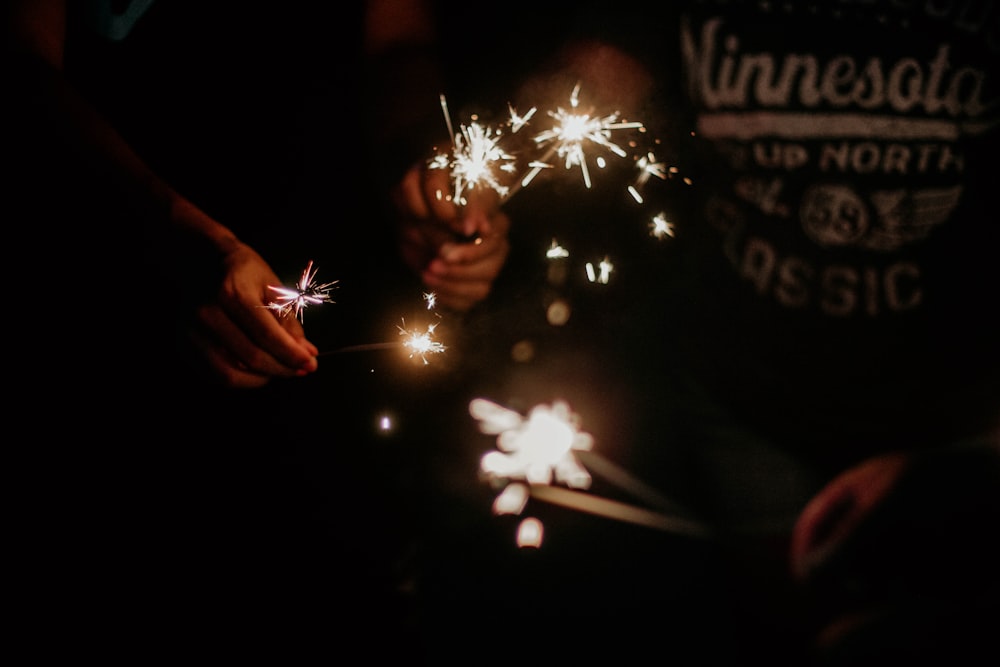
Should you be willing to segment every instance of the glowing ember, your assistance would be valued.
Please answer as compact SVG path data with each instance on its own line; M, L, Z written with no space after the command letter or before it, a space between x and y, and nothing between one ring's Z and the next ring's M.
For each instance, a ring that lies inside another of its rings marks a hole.
M665 236L673 237L674 235L673 224L667 221L664 213L661 213L653 217L651 225L651 235L657 238L661 238Z
M526 484L518 483L509 483L495 499L493 505L493 512L498 515L505 514L510 514L519 515L525 507L530 494L529 488Z
M530 517L525 519L519 524L516 541L519 548L537 548L541 546L543 538L544 531L542 522L535 518Z
M282 316L294 311L296 317L303 321L303 314L306 307L325 303L332 303L333 301L328 292L340 281L333 281L319 285L315 281L316 270L313 270L313 261L310 261L303 272L299 281L294 289L281 286L267 286L278 294L277 300L268 304L268 308L275 310Z
M651 176L655 176L661 180L665 180L667 176L665 163L657 161L653 153L649 151L645 156L638 159L636 163L639 174L636 179L636 186L644 186Z

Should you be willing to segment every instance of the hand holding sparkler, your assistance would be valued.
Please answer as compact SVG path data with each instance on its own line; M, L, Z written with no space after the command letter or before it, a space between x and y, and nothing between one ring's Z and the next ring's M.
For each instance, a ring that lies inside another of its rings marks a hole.
M412 167L392 192L398 216L400 250L403 260L420 278L425 288L436 293L440 307L464 312L487 297L510 251L508 236L510 220L499 208L499 196L483 189L467 192L464 205L458 206L451 195L452 185L448 172L419 164Z
M296 317L277 317L265 307L274 293L270 287L279 283L278 277L262 257L249 246L237 241L222 259L224 275L214 300L200 306L189 337L204 356L215 376L228 386L239 388L261 387L275 377L297 377L316 370L318 349L306 339L302 325Z

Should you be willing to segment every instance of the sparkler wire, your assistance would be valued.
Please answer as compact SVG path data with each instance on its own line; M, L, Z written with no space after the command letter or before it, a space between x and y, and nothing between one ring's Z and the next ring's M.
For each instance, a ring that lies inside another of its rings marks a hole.
M324 356L347 353L388 349L402 347L404 343L396 342L380 342L378 343L373 343L352 345L320 352L317 356Z
M695 537L708 538L713 537L713 532L704 524L605 498L556 486L533 483L530 487L530 496L542 501L595 515L627 522L667 532Z
M685 515L690 514L676 502L672 501L655 489L594 451L580 450L573 453L587 469L629 493L636 498L651 506L665 512Z

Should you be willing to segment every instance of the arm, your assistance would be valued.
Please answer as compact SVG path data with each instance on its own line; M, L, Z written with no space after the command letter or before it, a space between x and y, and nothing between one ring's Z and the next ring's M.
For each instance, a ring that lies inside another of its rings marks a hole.
M14 0L8 4L5 28L6 52L22 86L16 96L35 108L45 137L59 137L67 149L87 157L87 164L93 164L112 181L107 184L108 199L125 193L131 201L142 203L135 210L155 212L136 219L137 229L165 247L185 248L172 243L178 239L197 239L198 244L209 248L213 263L220 269L221 281L211 298L197 307L185 332L204 364L216 379L231 387L259 387L278 377L295 377L317 369L316 349L305 337L300 323L292 317L276 318L272 311L264 307L272 295L267 286L280 284L279 278L255 250L246 245L229 229L172 188L147 166L109 122L67 81L64 75L64 48L67 27L66 3L59 0ZM190 257L170 257L168 271L183 272Z
M427 169L426 161L433 146L446 146L449 141L438 98L446 92L444 71L436 56L438 44L432 3L407 0L368 0L366 18L365 55L370 71L368 78L373 87L368 96L374 101L373 126L378 147L374 153L385 158L386 186L395 223L401 258L428 290L436 293L439 305L457 311L466 311L487 297L509 254L509 219L499 208L499 200L488 196L475 198L462 208L438 195L452 189L446 171Z
M961 663L963 655L978 660L994 652L992 627L999 610L1000 575L995 564L1000 561L1000 432L983 439L932 451L887 453L863 462L832 480L803 510L792 536L790 564L794 575L808 595L815 632L814 650L825 659L824 664L862 664L876 656L905 655L938 663Z

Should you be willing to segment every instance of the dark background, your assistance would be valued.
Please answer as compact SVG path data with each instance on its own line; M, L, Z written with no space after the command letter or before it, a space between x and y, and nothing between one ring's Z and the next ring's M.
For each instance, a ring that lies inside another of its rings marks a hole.
M98 603L116 607L115 624L100 637L130 636L126 650L139 660L162 655L295 658L308 652L326 663L395 659L426 665L555 661L622 664L653 656L679 664L796 663L810 618L788 616L796 601L779 570L783 544L765 533L742 545L668 534L532 501L526 513L541 518L547 531L540 550L516 548L517 517L492 515L495 490L478 476L479 457L496 446L467 413L470 399L481 396L526 414L535 405L566 399L603 456L685 500L700 479L679 479L659 445L692 435L674 420L685 407L673 342L685 334L666 314L691 307L684 289L687 193L680 181L652 182L643 208L625 194L623 164L595 174L589 191L575 170L534 184L508 202L513 250L489 302L465 315L427 312L419 285L397 260L383 191L400 156L383 156L369 125L359 6L318 9L175 1L157 3L123 43L107 43L79 31L68 46L69 77L117 123L142 156L180 190L258 250L289 285L312 260L320 282L337 281L332 303L305 310L305 332L322 351L317 374L250 392L223 392L192 373L176 329L211 277L197 259L178 267L179 240L137 228L133 202L117 199L85 159L54 137L34 137L31 113L21 116L28 140L19 145L22 220L42 233L23 253L45 268L45 237L55 233L73 256L49 279L64 288L48 333L61 365L41 386L72 454L61 463L73 488L101 501L59 503L78 526L50 566L72 572L83 589L68 614L86 616ZM515 11L485 22L445 11L441 54L449 65L447 93L455 118L506 111L507 95L550 49L560 12L526 19ZM430 320L448 349L425 364L397 348L346 352L344 347L398 341L398 328ZM648 234L648 212L662 208L678 222L675 239L655 240ZM564 279L555 279L544 253L554 237L571 251ZM608 286L587 282L584 266L608 255L616 266ZM549 324L544 311L557 298L568 302L572 316L562 327ZM592 492L634 503L623 490L598 477ZM391 433L376 427L385 411L395 418Z

